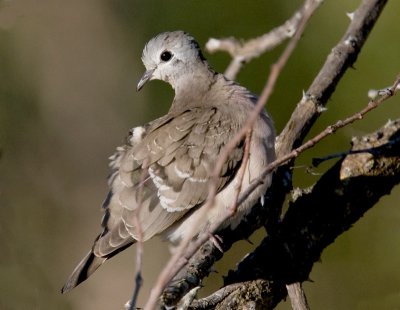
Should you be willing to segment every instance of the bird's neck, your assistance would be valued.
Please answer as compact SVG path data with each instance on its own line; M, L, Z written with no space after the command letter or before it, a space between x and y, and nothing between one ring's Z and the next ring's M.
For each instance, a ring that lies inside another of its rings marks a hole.
M187 71L174 78L174 81L170 81L173 88L175 92L175 97L171 109L172 110L184 108L181 103L192 105L197 105L201 104L201 98L206 98L212 89L213 84L215 84L218 78L218 74L217 74L205 64L203 63L198 66Z

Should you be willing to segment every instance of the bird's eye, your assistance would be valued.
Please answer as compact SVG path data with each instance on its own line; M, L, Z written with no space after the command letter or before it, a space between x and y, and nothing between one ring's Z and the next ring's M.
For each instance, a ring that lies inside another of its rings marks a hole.
M169 51L165 51L160 55L160 59L165 62L168 62L172 57L172 53Z

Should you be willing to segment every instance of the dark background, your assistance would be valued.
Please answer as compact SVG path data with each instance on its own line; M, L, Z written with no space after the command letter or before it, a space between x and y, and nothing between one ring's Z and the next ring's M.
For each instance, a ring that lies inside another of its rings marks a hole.
M100 206L107 191L108 158L130 129L166 113L173 96L172 88L161 82L151 82L139 93L135 92L136 83L144 70L140 58L143 45L157 33L170 30L184 30L194 35L203 47L209 37L233 36L246 39L260 35L285 21L303 1L177 1L77 0L3 1L0 6L0 309L120 309L129 298L133 287L135 248L125 251L106 264L85 283L67 295L59 294L60 288L76 264L89 249L99 230ZM305 283L305 288L312 309L400 309L399 233L400 212L399 208L400 191L398 187L390 197L386 197L351 229L326 250L311 274L312 282ZM400 71L398 29L400 2L390 0L354 67L342 80L328 105L328 110L318 121L312 134L341 118L354 113L366 105L368 89L388 87ZM279 132L323 63L327 55L343 34L349 22L346 12L352 12L361 1L327 0L312 19L296 51L283 72L268 107ZM311 186L332 163L326 163L309 175L303 165L310 165L310 158L346 150L352 137L372 132L391 118L400 116L400 97L392 99L360 121L339 131L300 157L295 172L295 186ZM169 257L167 245L156 239L145 244L144 271L145 282L140 301L141 306L157 274ZM282 51L280 47L247 65L237 78L239 82L257 94L262 90L271 64ZM219 273L206 280L204 294L222 285L221 277L251 246L244 242L236 245L216 267ZM230 58L224 54L205 55L214 68L223 72ZM263 232L258 232L251 238L255 243ZM287 301L279 309L291 309Z

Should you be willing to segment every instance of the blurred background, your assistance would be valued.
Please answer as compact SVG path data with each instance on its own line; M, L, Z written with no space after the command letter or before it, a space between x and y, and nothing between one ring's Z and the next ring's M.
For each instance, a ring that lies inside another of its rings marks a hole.
M0 309L121 309L131 295L134 281L134 247L118 255L104 265L86 282L66 295L60 295L60 288L79 260L86 254L100 230L101 204L107 191L108 157L123 140L129 129L165 114L173 97L172 89L163 82L151 82L139 94L134 89L144 69L139 58L145 43L158 32L182 29L194 35L203 47L209 37L233 36L246 39L260 35L285 21L303 2L298 0L212 1L60 0L0 0ZM396 188L323 253L320 263L315 265L305 289L312 309L400 309L400 249L397 245L400 240L400 188ZM311 135L337 120L354 113L366 105L368 89L389 86L400 71L400 41L395 33L398 26L400 2L390 0L352 70L348 71L328 104L328 110L318 121ZM283 72L268 107L279 133L294 107L310 84L330 51L343 34L349 22L346 12L353 12L361 0L327 0L312 19L296 51ZM313 157L348 150L351 137L375 131L389 119L400 117L400 96L386 102L363 120L341 130L301 156L295 174L295 186L311 186L320 176L307 173L305 168ZM156 239L145 244L144 283L139 305L143 305L153 281L169 256L167 245ZM260 94L271 65L282 51L280 47L247 65L238 77L239 83ZM244 242L236 245L216 267L219 272L205 282L203 296L222 285L221 277L252 247ZM205 55L216 71L225 71L230 56L223 54ZM313 172L323 173L333 162L327 162ZM263 233L258 231L251 239L256 243ZM277 309L290 309L289 302L284 302Z

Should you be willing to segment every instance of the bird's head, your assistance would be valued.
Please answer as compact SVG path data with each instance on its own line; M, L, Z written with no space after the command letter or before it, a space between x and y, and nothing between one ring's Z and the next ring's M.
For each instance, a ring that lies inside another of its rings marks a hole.
M176 31L172 32L165 32L158 35L149 41L144 48L142 56L142 60L146 68L146 71L138 82L137 87L138 92L143 87L145 83L151 80L156 79L162 80L170 84L171 84L174 89L176 82L187 74L190 73L200 64L204 66L205 59L202 54L198 44L192 36L182 31Z

